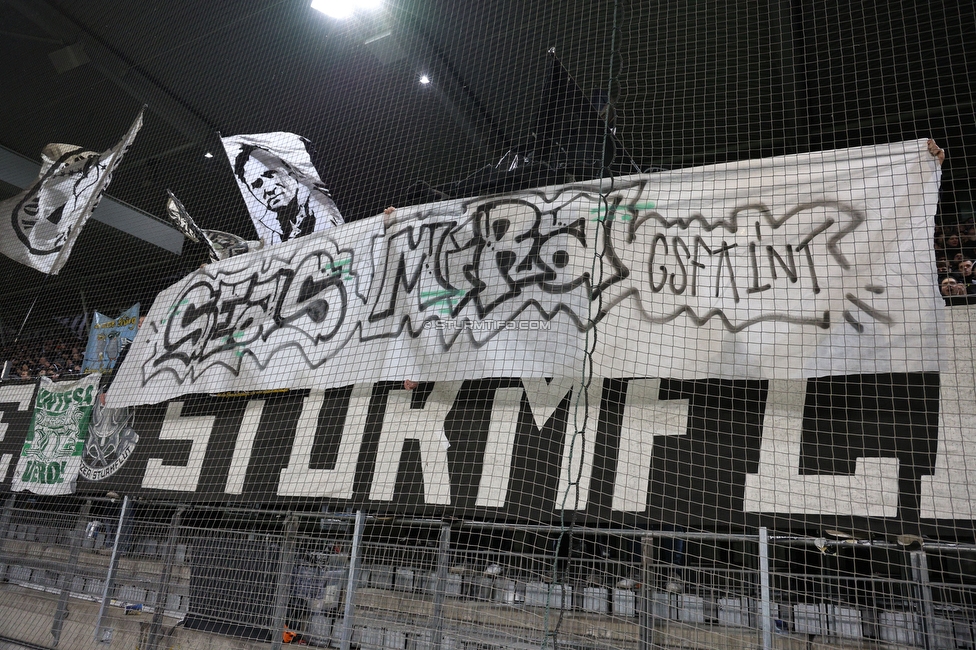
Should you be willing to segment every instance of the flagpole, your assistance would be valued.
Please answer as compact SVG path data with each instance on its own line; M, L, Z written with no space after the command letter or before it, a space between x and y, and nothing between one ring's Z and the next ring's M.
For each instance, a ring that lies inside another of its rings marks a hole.
M45 278L42 283L30 306L11 345L17 344L25 326L39 298L42 293L47 280L50 276L45 274ZM9 358L3 358L0 362L0 382L5 381L8 377L11 367L13 361ZM6 348L5 342L3 347Z
M83 325L82 331L86 333L87 327L88 316L88 312L85 295L83 288L80 288L79 290L83 311L85 323ZM84 341L86 339L83 337L79 337Z
M36 295L29 308L13 342L11 345L14 345L18 343L24 327L37 301L41 294L40 290ZM2 360L2 368L0 368L0 382L5 381L7 378L11 368L12 361L9 357Z
M38 292L31 304L27 312L15 338L13 342L14 344L18 343L22 332L31 314L36 303L40 296L40 292Z
M37 292L23 320L15 338L12 344L18 343L24 328L39 298L43 294L47 284L51 277L49 274L44 274L44 278L39 285Z

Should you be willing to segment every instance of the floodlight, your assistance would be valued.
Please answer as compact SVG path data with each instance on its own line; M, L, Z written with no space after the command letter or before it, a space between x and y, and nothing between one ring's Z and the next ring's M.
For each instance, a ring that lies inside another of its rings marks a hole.
M355 12L359 10L374 10L379 9L382 5L382 0L312 0L311 7L331 17L338 19L345 19L350 17Z
M419 82L424 85L430 84L431 80L429 76L425 74L422 74L419 79Z

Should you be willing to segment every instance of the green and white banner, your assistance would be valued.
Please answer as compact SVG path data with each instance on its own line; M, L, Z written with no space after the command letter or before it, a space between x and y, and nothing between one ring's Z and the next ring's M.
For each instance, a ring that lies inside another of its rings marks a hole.
M69 494L74 492L82 458L88 424L99 393L100 374L91 374L80 381L54 383L46 377L41 378L32 419L11 484L11 491L29 491L36 494L53 495Z

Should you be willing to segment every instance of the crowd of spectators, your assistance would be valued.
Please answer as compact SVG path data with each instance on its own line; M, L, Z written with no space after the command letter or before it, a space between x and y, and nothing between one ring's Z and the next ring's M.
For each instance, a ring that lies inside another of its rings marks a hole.
M82 366L84 358L85 344L74 337L69 336L63 339L33 339L11 344L4 348L2 358L10 362L5 379L33 379L44 376L54 380L67 377L76 377L82 375Z
M935 233L935 246L938 280L941 294L946 297L976 295L976 275L973 270L976 265L976 224L971 221L957 226L937 226Z

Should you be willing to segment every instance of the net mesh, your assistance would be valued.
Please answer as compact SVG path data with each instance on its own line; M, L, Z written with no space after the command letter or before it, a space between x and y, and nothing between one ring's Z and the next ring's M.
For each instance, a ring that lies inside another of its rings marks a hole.
M148 3L132 11L102 1L1 2L0 211L2 376L0 380L0 643L18 647L251 648L289 644L388 649L921 647L968 648L976 644L973 397L972 319L976 223L971 194L976 10L955 2L494 2L392 1L339 19L292 0L218 7L189 2Z

